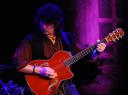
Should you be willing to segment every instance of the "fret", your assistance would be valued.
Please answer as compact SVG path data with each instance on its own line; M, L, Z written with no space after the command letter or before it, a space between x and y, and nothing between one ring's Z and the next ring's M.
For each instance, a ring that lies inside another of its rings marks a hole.
M66 66L70 65L76 62L85 56L93 51L96 47L96 45L95 45L91 47L83 50L78 53L65 61L64 64Z

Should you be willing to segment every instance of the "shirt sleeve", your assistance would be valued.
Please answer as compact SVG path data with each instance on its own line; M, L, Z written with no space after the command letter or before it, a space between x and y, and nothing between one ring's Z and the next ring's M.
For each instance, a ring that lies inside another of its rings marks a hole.
M98 52L96 48L95 50L93 50L92 54L92 58L95 59L96 59L99 54L100 56L100 54L99 50Z
M24 39L16 50L15 54L14 52L13 60L14 64L16 64L18 70L26 66L32 59L32 53L31 49L32 51L31 46L30 40L29 42L27 39Z

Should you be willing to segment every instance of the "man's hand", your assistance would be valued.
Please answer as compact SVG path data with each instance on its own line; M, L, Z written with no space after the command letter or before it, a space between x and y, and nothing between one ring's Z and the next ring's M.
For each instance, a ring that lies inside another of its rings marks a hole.
M45 77L52 78L53 78L57 77L57 74L54 69L53 69L49 67L42 67L41 71L41 75Z
M36 73L44 77L53 78L57 77L57 74L54 69L53 69L49 67L36 66L35 69L35 73Z
M36 73L44 77L53 78L57 77L57 74L54 69L53 69L49 67L36 66L35 69L35 73Z
M97 46L97 51L102 52L105 50L106 46L106 44L104 43L99 43Z

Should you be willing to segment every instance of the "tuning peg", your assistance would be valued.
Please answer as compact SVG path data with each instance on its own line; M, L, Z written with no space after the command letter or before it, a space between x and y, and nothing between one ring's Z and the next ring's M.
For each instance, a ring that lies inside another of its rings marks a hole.
M115 36L115 40L119 40L119 37L117 36L121 36L116 34L117 32L118 31L113 31L113 33Z

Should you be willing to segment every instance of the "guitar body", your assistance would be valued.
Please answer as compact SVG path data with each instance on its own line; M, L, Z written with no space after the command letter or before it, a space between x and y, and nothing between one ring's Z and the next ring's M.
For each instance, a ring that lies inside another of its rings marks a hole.
M56 53L55 53L53 57L51 59L47 60L34 60L30 62L30 65L43 66L48 66L52 68L56 71L58 75L57 77L53 79L49 79L35 74L26 74L25 77L28 84L31 90L37 95L52 95L56 92L58 88L60 83L64 80L66 80L72 78L73 76L72 71L71 73L70 68L69 66L65 66L64 63L65 60L71 57L71 54L70 56L69 52L64 51L60 51Z

